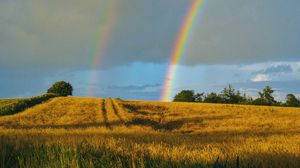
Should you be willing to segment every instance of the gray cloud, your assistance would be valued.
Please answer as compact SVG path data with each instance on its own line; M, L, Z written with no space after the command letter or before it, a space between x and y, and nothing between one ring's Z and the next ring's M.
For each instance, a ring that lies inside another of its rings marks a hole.
M105 2L100 5L99 1L93 0L81 1L77 0L73 1L49 1L30 0L22 1L21 0L11 1L5 0L0 2L0 20L1 24L0 29L0 65L3 67L22 68L26 68L34 66L44 69L52 69L68 67L83 67L92 63L85 61L90 51L90 46L94 43L94 37L97 33L97 29L102 29L98 27L104 20L104 16L100 14L107 6Z
M124 99L131 99L138 100L136 99L143 100L159 100L161 92L161 85L159 84L153 84L149 85L123 85L125 86L119 85L108 86L94 85L93 88L93 94L94 96L103 97L116 97ZM86 93L81 92L85 89L79 88L77 88L77 90L76 94L79 95L85 95Z
M4 68L22 69L27 68L45 70L70 69L90 69L93 63L99 39L99 32L105 28L105 23L108 18L106 14L111 0L88 0L84 1L78 0L71 1L65 0L42 1L38 0L1 0L0 5L0 66ZM299 46L300 42L300 18L300 2L296 0L283 1L279 0L256 0L246 1L230 0L226 1L218 0L207 0L206 5L193 34L186 53L184 63L188 65L197 64L214 64L218 63L227 64L271 61L284 61L299 60L300 50ZM107 44L106 51L101 59L101 67L109 67L136 62L147 62L162 63L167 61L183 19L190 1L172 0L157 1L125 0L114 0L120 3L116 24L112 30L112 35Z
M300 56L299 40L300 34L299 30L300 28L300 1L294 0L280 1L282 0L254 0L248 1L228 0L224 1L218 0L207 1L207 5L201 17L201 21L196 28L187 51L185 62L189 64L208 63L224 63L228 64L261 62L272 61L278 61L299 60Z
M282 73L289 73L293 72L293 69L291 65L274 65L276 66L272 66L267 68L263 70L257 71L254 73L262 73L267 74Z
M101 33L111 18L109 16L110 5L111 0L91 0L83 1L79 0L71 1L66 0L60 1L19 0L13 1L5 0L0 2L0 63L1 67L14 68L29 68L33 66L41 69L47 69L82 68L89 69L96 59L95 57L100 57L102 67L108 67L118 65L126 64L139 61L144 62L162 62L167 60L168 55L177 31L177 26L181 21L180 17L185 13L187 2L159 1L156 4L151 1L129 0L114 0L120 5L118 9L113 8L115 14L117 19L114 27L111 27L112 34L108 40L104 42L106 46L106 52L101 51L103 55L96 53L97 48L101 48L99 41L106 36Z
M30 73L23 72L7 71L0 68L0 97L28 97L36 95L39 95L46 92L46 90L49 86L46 85L44 79Z
M274 88L275 88L276 92L277 91L288 93L291 93L300 94L299 88L298 90L300 84L300 80L289 80L287 81L266 81L258 82L236 83L232 84L237 87L246 88L255 88L259 90L260 90L266 86L270 86Z

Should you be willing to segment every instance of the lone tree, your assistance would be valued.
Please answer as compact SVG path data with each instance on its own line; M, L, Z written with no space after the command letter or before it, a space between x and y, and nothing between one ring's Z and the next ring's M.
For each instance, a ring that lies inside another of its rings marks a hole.
M183 90L175 96L173 101L176 102L195 102L195 98L194 91L190 90Z
M59 81L55 83L48 89L47 93L51 93L60 95L61 96L67 96L72 95L73 89L72 85L71 84L64 81Z

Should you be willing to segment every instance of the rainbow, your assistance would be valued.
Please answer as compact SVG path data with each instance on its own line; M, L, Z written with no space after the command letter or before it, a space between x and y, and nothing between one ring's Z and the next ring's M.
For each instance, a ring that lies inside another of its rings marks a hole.
M185 52L190 37L191 37L193 26L194 26L196 21L197 21L197 17L201 10L204 5L204 0L192 0L187 14L184 19L179 33L173 48L170 58L168 70L164 83L164 84L161 96L161 101L170 101L170 99L172 92L172 88L175 80L175 75L177 68L177 66Z
M108 2L108 6L104 12L104 15L105 21L100 23L99 26L97 36L97 40L95 48L96 48L95 52L92 59L93 61L92 69L94 70L91 74L90 76L88 90L87 92L89 96L94 96L94 90L92 85L96 84L97 78L98 80L99 75L96 70L97 70L101 63L101 59L105 54L107 46L108 43L111 38L113 28L116 23L120 4L122 2L119 0L109 0Z

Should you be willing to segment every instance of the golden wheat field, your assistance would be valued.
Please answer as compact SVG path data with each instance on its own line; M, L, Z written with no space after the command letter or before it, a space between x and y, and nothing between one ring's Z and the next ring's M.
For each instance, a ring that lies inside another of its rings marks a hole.
M167 160L171 162L180 162L190 165L198 163L205 165L213 165L217 162L224 163L230 167L237 164L241 167L300 167L300 109L294 108L272 107L194 103L172 103L137 101L125 101L118 99L109 99L69 97L58 97L14 115L0 117L0 136L9 139L9 143L13 143L15 147L20 147L25 144L46 145L57 144L67 146L73 146L84 142L96 149L104 148L114 152L138 158L146 154L151 158L158 158ZM70 162L70 167L81 167L76 163Z

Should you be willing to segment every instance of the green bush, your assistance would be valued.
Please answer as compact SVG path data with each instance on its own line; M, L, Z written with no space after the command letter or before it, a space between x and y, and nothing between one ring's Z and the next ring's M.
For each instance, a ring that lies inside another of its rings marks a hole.
M20 100L2 107L0 107L0 116L7 115L9 115L17 113L23 111L28 108L46 101L52 98L60 96L56 94L43 94L45 95L24 99L20 99Z
M225 103L221 96L218 94L214 92L210 92L212 93L207 94L204 99L204 102L207 103Z
M59 81L55 83L48 89L47 93L51 93L56 94L63 96L67 96L72 95L73 89L72 85L71 84L64 81Z
M195 102L195 98L194 91L190 90L183 90L175 96L173 101L176 102Z

